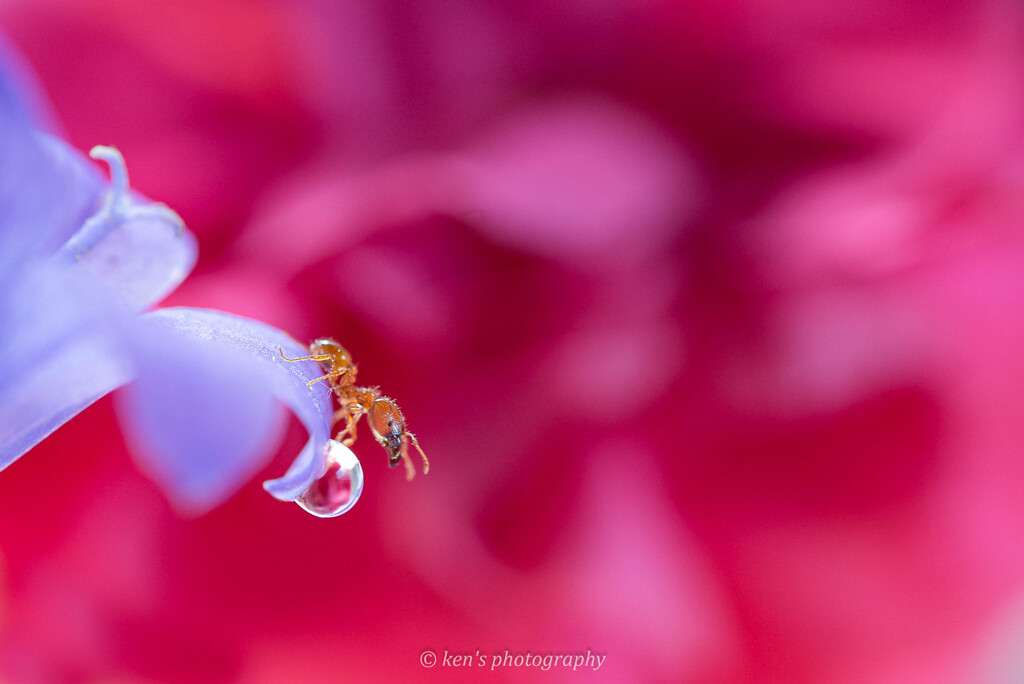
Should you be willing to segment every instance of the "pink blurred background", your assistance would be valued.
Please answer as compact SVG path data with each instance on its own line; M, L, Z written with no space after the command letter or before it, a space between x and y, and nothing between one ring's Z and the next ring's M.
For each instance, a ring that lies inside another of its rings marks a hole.
M265 494L256 480L212 514L185 520L134 467L105 399L0 475L0 679L13 682L572 681L779 682L1024 682L1024 66L1024 11L1011 2L376 2L197 0L157 5L119 0L25 0L0 3L0 27L34 66L73 145L113 144L124 151L135 188L174 207L201 239L200 266L166 304L217 308L271 322L302 340L335 335L354 353L363 379L396 398L432 461L431 473L408 484L366 434L356 446L368 480L361 503L339 520L318 520ZM599 653L608 656L600 671L421 667L425 649L463 653ZM305 439L296 423L263 477L281 474Z

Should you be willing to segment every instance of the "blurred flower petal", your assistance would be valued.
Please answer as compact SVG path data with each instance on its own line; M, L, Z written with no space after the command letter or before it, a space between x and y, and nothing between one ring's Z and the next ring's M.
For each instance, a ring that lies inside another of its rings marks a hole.
M599 258L602 262L655 253L676 235L678 223L695 203L695 178L690 162L677 143L644 118L624 107L596 99L580 98L559 103L542 105L513 114L483 146L470 153L478 172L470 176L466 209L482 211L482 223L496 238L552 256L577 260Z
M264 465L283 427L276 399L291 407L310 433L310 441L280 485L268 484L268 491L281 499L292 500L326 471L326 450L333 412L330 393L323 383L307 388L305 382L321 375L315 362L292 363L282 359L277 348L281 347L288 356L304 356L306 349L282 332L258 322L211 311L173 307L144 315L135 343L139 361L139 378L121 394L119 403L131 442L140 464L186 512L202 512L222 502Z
M101 185L97 176L84 168L84 164L70 148L34 130L17 114L0 109L0 149L4 150L0 162L0 287L7 286L27 261L53 251L95 210Z
M42 98L20 62L0 36L0 194L0 290L5 286L28 260L54 250L94 211L102 187L98 175L88 169L73 150L38 129L49 125Z
M126 321L110 309L92 281L47 262L37 262L21 269L20 277L12 282L0 300L0 330L18 332L0 336L0 467L4 468L91 403L131 377L119 341Z
M37 133L38 144L49 159L49 167L53 174L44 181L50 186L51 200L64 207L63 214L48 242L43 247L43 254L55 252L98 208L107 184L96 166L80 152L59 139L43 133Z
M4 120L16 120L26 125L30 122L37 128L49 131L53 130L53 122L46 104L46 98L42 90L36 82L31 69L23 59L8 43L6 36L0 33L0 111L4 112L3 116Z

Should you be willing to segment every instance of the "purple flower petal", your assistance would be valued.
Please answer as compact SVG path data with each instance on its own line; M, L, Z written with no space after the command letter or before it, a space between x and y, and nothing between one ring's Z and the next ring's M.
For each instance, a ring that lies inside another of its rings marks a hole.
M92 281L47 262L37 262L25 266L0 299L0 398L0 471L91 403L129 379L132 375L121 342L121 336L127 323L126 318L111 310L105 298Z
M149 306L179 283L191 268L197 251L193 236L172 220L173 212L128 198L125 189L107 195L107 200L120 199L113 211L81 221L80 217L90 205L99 182L80 155L54 139L29 132L26 140L38 142L45 168L55 173L34 179L33 188L40 204L44 195L52 195L52 205L63 207L64 220L76 221L71 227L49 223L49 239L57 239L73 233L70 244L92 229L93 240L84 251L73 252L65 247L51 258L30 258L29 243L16 238L21 227L0 222L0 242L22 251L22 259L0 271L0 381L0 470L8 465L80 411L132 377L124 340L131 320L130 312ZM16 208L15 214L0 214L0 220L17 220L34 206L31 201ZM0 183L7 169L6 159L0 161ZM54 216L42 213L44 224ZM0 255L0 270L6 266Z
M47 241L41 245L43 255L53 254L100 206L107 184L96 165L80 152L59 139L43 133L35 133L38 144L48 158L49 177L36 179L48 188L51 201L62 207L61 218L57 221Z
M143 315L136 341L139 377L118 398L127 431L142 467L188 512L200 512L221 503L267 462L277 442L282 424L277 400L291 408L310 433L310 440L285 476L264 485L278 499L292 501L327 470L327 450L333 412L332 395L323 383L308 388L305 383L321 375L316 362L286 362L279 356L279 346L290 356L307 355L307 349L281 331L261 323L213 311L172 307Z
M140 311L161 299L183 281L194 265L197 254L196 239L185 229L181 218L167 207L129 194L127 170L121 153L113 148L98 146L90 152L93 157L104 160L110 165L112 180L111 187L97 213L86 220L61 248L55 258L69 267L87 272L109 289L113 298L131 310Z
M5 112L1 116L7 119L15 119L35 128L52 132L55 127L53 118L49 110L44 93L37 83L29 65L10 45L4 35L0 33L0 112Z
M132 311L141 311L159 301L181 283L194 266L197 250L195 238L187 231L177 236L172 226L160 218L148 217L126 221L111 232L72 267L87 271L98 281L106 285L115 299Z
M258 469L267 457L283 426L277 399L291 406L310 430L310 442L285 477L266 486L278 498L294 499L326 471L332 408L330 391L323 385L307 388L305 382L320 374L316 363L286 363L276 351L280 345L292 355L304 355L304 348L284 334L265 325L213 312L173 310L138 318L134 315L159 300L182 281L195 263L196 241L173 211L129 193L125 163L115 148L97 147L90 154L109 163L112 181L105 193L100 173L78 153L38 130L40 109L18 74L19 65L0 40L0 245L0 470L104 393L136 377L119 402L143 467L187 510L201 511L220 502Z
M53 128L45 99L36 87L28 69L0 35L0 292L7 288L22 266L32 259L55 251L97 207L102 185L99 175L78 154L56 139L39 131Z
M7 287L26 263L55 249L66 237L80 226L84 217L93 210L101 186L96 178L75 159L74 154L61 144L23 125L0 110L0 249L0 288Z

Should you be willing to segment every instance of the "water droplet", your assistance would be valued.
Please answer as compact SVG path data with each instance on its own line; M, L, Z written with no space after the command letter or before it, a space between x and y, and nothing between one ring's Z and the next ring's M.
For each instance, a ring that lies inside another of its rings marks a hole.
M315 516L326 518L342 515L353 507L361 495L363 488L363 474L361 466L355 455L349 448L334 440L330 440L329 444L327 472L307 489L296 501L303 509Z

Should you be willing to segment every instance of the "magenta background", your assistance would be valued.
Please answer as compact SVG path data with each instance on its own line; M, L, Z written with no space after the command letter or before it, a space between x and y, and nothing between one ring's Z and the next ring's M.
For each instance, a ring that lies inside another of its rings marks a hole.
M99 403L0 475L0 677L12 681L245 682L448 679L461 673L418 665L422 650L608 654L601 672L466 671L466 681L905 682L1018 681L1024 674L1024 404L1024 166L1022 158L1024 15L1004 2L380 3L188 1L169 7L119 0L39 1L0 4L0 26L34 66L73 145L118 145L137 188L175 208L200 238L200 266L167 304L212 307L266 320L302 339L335 335L354 352L363 379L397 398L434 467L409 485L365 433L355 447L366 469L366 494L350 515L324 522L268 497L254 480L219 510L184 520L134 467L119 434L110 399ZM264 477L280 475L304 439L295 425Z

